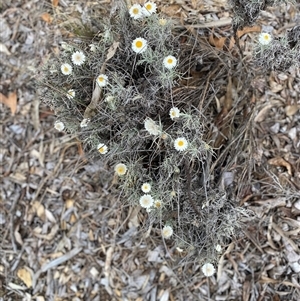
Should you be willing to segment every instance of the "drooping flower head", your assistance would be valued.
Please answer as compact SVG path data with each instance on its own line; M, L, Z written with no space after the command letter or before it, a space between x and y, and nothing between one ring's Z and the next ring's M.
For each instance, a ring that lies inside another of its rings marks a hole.
M270 43L272 40L272 36L268 33L260 33L259 38L259 40L258 38L260 44L262 45L266 45L270 44Z
M188 146L188 142L187 141L184 137L179 137L181 138L177 138L174 142L174 146L177 151L182 151L186 150Z
M90 44L89 46L90 48L91 53L92 52L96 52L97 48L96 50L96 45L92 44Z
M149 16L154 13L156 13L156 11L157 7L155 3L151 1L149 1L145 3L142 9L142 12L144 16Z
M73 99L75 96L75 91L73 89L69 89L71 90L68 90L66 95L68 99Z
M172 107L170 110L169 114L171 119L173 120L174 118L178 118L180 115L180 110L176 107Z
M106 75L102 74L101 74L97 77L96 81L99 86L102 87L106 86L108 81L108 77Z
M85 62L86 58L83 52L79 51L77 51L73 53L71 57L72 61L74 65L81 65Z
M217 244L215 247L215 248L217 252L221 252L222 250L222 249L221 245Z
M54 125L54 128L59 131L63 131L65 127L64 123L60 121L56 121Z
M162 206L162 201L160 200L155 200L154 205L154 206L156 209L160 209Z
M147 41L144 39L139 37L134 40L133 39L132 46L132 50L137 53L141 53L145 51L146 51L147 47Z
M61 71L64 75L68 75L72 74L72 66L70 64L66 63L65 63L61 65Z
M142 5L136 4L135 4L131 6L129 10L130 17L131 17L136 20L137 19L143 18L143 10L141 6Z
M81 121L80 126L81 128L86 127L87 127L90 122L90 118L85 118Z
M108 148L105 144L101 143L99 145L98 143L97 150L98 150L100 154L106 154L108 152Z
M147 194L146 194L142 196L139 201L140 205L144 208L149 208L153 205L154 201L151 195Z
M127 169L126 165L122 163L118 163L115 167L114 169L117 175L121 176L126 174L127 170Z
M211 263L207 263L203 265L201 269L205 276L209 277L213 275L215 273L215 269L213 265Z
M177 63L177 59L174 56L170 55L168 56L163 59L163 63L165 67L166 68L170 70L174 68L175 67Z
M159 22L158 20L159 25L164 26L167 24L167 20L163 18L161 18L160 20L159 18Z
M141 188L144 193L147 193L151 191L151 185L148 183L143 183L142 187Z
M149 134L154 135L159 135L161 133L161 129L160 128L155 122L155 121L150 118L147 118L144 123L144 126L146 130L147 130Z
M162 236L166 239L170 238L172 236L173 232L173 230L171 226L164 226L164 228L162 230Z

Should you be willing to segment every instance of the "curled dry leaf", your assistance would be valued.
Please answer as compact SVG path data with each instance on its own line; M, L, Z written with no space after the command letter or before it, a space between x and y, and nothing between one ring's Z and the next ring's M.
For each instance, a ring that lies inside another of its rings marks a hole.
M53 20L53 18L50 14L45 12L45 14L44 12L41 16L41 19L45 22L51 24Z
M21 235L19 231L19 225L18 225L15 230L14 233L15 240L21 245L23 246L23 241Z
M300 106L296 104L292 105L287 105L285 108L285 112L287 116L292 116L299 110Z
M59 227L56 223L56 225L54 225L51 229L50 233L45 235L39 233L39 229L37 227L36 231L33 231L33 233L36 237L50 241L54 238L59 229Z
M52 5L53 7L57 7L59 2L59 0L52 0Z
M28 288L32 287L32 277L33 273L32 270L27 267L23 267L25 268L22 268L17 271L17 275L25 284Z
M227 47L229 50L232 49L235 44L235 40L234 37L215 37L212 33L209 37L209 43L219 49L224 49L222 48L226 45L228 45ZM259 32L261 31L261 27L259 26L254 26L252 27L246 27L241 30L238 30L237 33L237 37L239 38L248 33L253 32Z
M282 105L281 101L276 99L272 99L261 108L261 109L257 114L254 119L254 122L260 122L265 121L267 116L268 116L269 112L270 109L278 107Z
M227 39L227 37L217 37L213 36L213 35L212 33L209 37L209 43L213 46L214 46L219 49L223 49L224 46ZM229 49L232 48L231 46Z
M9 107L11 111L11 113L14 117L17 107L17 94L15 90L14 92L10 92L7 97L1 93L0 94L0 102Z
M0 43L0 52L2 52L6 54L6 55L10 55L11 54L7 48L4 44Z
M162 7L161 10L161 12L165 14L170 17L181 17L180 12L182 9L181 5L177 4L170 4L172 5L167 5Z
M287 161L282 158L278 157L279 158L273 158L267 161L271 165L280 166L284 166L286 168L289 175L292 175L292 168L291 164L287 162Z
M45 221L45 210L44 206L40 203L41 202L35 201L32 206L34 210L34 211L39 218L44 221Z
M265 120L266 117L269 111L273 106L274 105L271 104L267 105L263 108L262 109L256 116L254 119L255 122L263 122L261 121Z

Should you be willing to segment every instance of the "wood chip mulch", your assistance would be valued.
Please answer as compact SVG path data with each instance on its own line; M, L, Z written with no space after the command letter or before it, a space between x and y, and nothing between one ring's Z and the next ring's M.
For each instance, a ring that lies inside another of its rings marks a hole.
M241 204L255 213L253 217L243 221L246 225L241 232L224 246L215 275L209 279L204 276L198 263L189 259L188 252L170 244L164 245L158 230L146 228L147 218L139 209L124 205L113 185L111 172L100 162L90 162L85 159L81 142L71 135L56 132L53 126L55 119L53 113L38 100L41 92L35 90L34 77L39 67L65 37L58 22L62 13L66 17L85 18L85 6L93 4L88 2L65 0L40 1L4 0L0 7L0 42L1 62L0 69L1 133L0 160L1 164L0 205L0 301L25 300L73 300L149 300L153 301L194 300L300 300L300 109L300 71L295 68L283 73L257 73L251 82L257 91L249 101L253 103L253 119L256 125L249 132L249 150L252 154L254 178L240 190ZM185 28L191 32L201 35L207 30L225 38L231 39L230 25L231 16L227 1L222 0L206 1L156 1L161 11L174 19L175 28ZM300 22L299 3L267 9L257 22L261 29L269 28L276 37ZM248 32L241 39L245 57L250 55L251 44L257 33ZM100 1L104 8L110 6L110 1Z

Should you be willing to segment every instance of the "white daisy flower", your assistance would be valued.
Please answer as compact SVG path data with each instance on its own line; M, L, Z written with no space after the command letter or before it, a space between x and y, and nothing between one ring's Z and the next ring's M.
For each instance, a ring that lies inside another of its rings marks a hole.
M132 43L132 50L137 53L141 53L145 51L147 48L147 41L145 39L141 38L136 38Z
M151 185L148 183L144 183L141 188L144 193L147 193L151 191Z
M144 208L149 208L153 205L154 201L151 195L147 194L146 194L142 196L139 201L140 205Z
M97 150L98 150L100 154L106 154L108 152L108 148L105 144L101 143L99 145L98 143Z
M261 33L260 32L259 37L258 39L260 44L263 45L268 45L272 40L272 36L270 34L266 33Z
M75 91L72 89L71 89L67 91L67 95L66 95L68 99L73 99L75 96Z
M144 123L144 126L146 130L147 130L149 134L154 135L159 135L161 133L161 129L160 128L155 122L155 121L150 118L147 118Z
M203 265L201 269L205 276L209 277L213 275L215 273L215 269L213 265L211 263L207 263Z
M162 230L162 236L166 239L170 238L172 236L173 232L173 230L171 226L164 226L164 228Z
M170 55L168 56L163 59L163 63L165 67L166 68L170 70L174 68L175 67L177 63L177 59L174 56Z
M56 121L54 125L54 128L59 131L63 131L65 127L64 123L60 121Z
M149 1L145 3L142 9L142 12L144 16L149 16L154 13L156 13L156 11L157 7L155 3L151 1Z
M183 151L187 149L188 145L188 143L186 139L182 137L178 138L174 141L174 146L177 151Z
M176 107L172 107L170 110L169 114L171 119L173 120L174 118L178 118L180 115L180 110Z
M77 51L73 53L71 57L72 61L75 65L81 65L85 62L86 58L83 52L79 51Z
M100 74L97 78L96 80L98 85L101 87L102 87L106 86L108 81L108 77L106 75L102 74Z
M129 12L130 16L134 19L138 19L143 17L143 11L141 5L137 4L134 4L134 5L130 7Z
M65 63L61 65L61 72L65 75L70 75L72 72L72 66L70 64L66 63Z
M220 253L222 250L222 249L221 245L217 244L219 245L215 245L217 246L215 247L216 251Z
M155 208L160 209L162 206L162 201L160 200L155 200L154 205Z
M80 126L81 128L86 127L87 127L90 121L90 118L85 118L81 121Z
M127 169L126 165L122 163L118 163L115 167L114 169L117 175L121 176L126 174L127 170Z

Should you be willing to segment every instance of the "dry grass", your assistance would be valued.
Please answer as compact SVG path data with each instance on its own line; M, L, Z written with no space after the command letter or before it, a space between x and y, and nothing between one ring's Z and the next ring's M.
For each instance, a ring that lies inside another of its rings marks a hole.
M186 44L186 50L182 54L182 64L186 66L186 80L174 89L174 96L201 109L207 121L205 137L213 146L216 155L209 157L206 163L207 177L211 177L213 184L240 202L241 206L254 212L255 216L243 218L244 228L225 244L217 264L218 273L208 279L203 276L200 263L195 258L193 250L180 250L170 242L166 243L161 240L160 231L154 228L148 228L147 216L137 208L123 205L108 168L99 162L87 161L83 153L81 144L75 137L55 133L53 127L54 115L39 103L32 79L37 63L41 64L49 53L56 50L61 39L62 22L76 22L86 15L86 7L93 4L64 0L55 8L47 2L17 1L2 4L1 13L6 23L2 28L8 28L1 36L1 42L9 51L1 68L1 93L17 92L18 102L16 115L12 117L8 108L1 110L3 142L1 147L0 252L0 300L56 300L267 300L300 300L299 260L300 256L299 246L300 212L299 109L300 75L297 69L284 73L266 74L252 67L250 53L255 33L246 34L239 40L245 56L241 62L237 48L219 50L207 42L207 37L214 27L215 35L231 37L230 26L220 27L213 24L205 29L196 27L202 21L218 24L219 20L228 20L231 14L221 9L222 2L207 1L205 7L198 1L173 1L164 11L173 17L178 32ZM287 28L299 20L299 8L285 7L285 16L277 7L265 12L257 22L262 26L272 24L275 34L282 35L282 24ZM46 12L54 18L51 25L39 17ZM103 1L103 14L107 6L109 1Z

